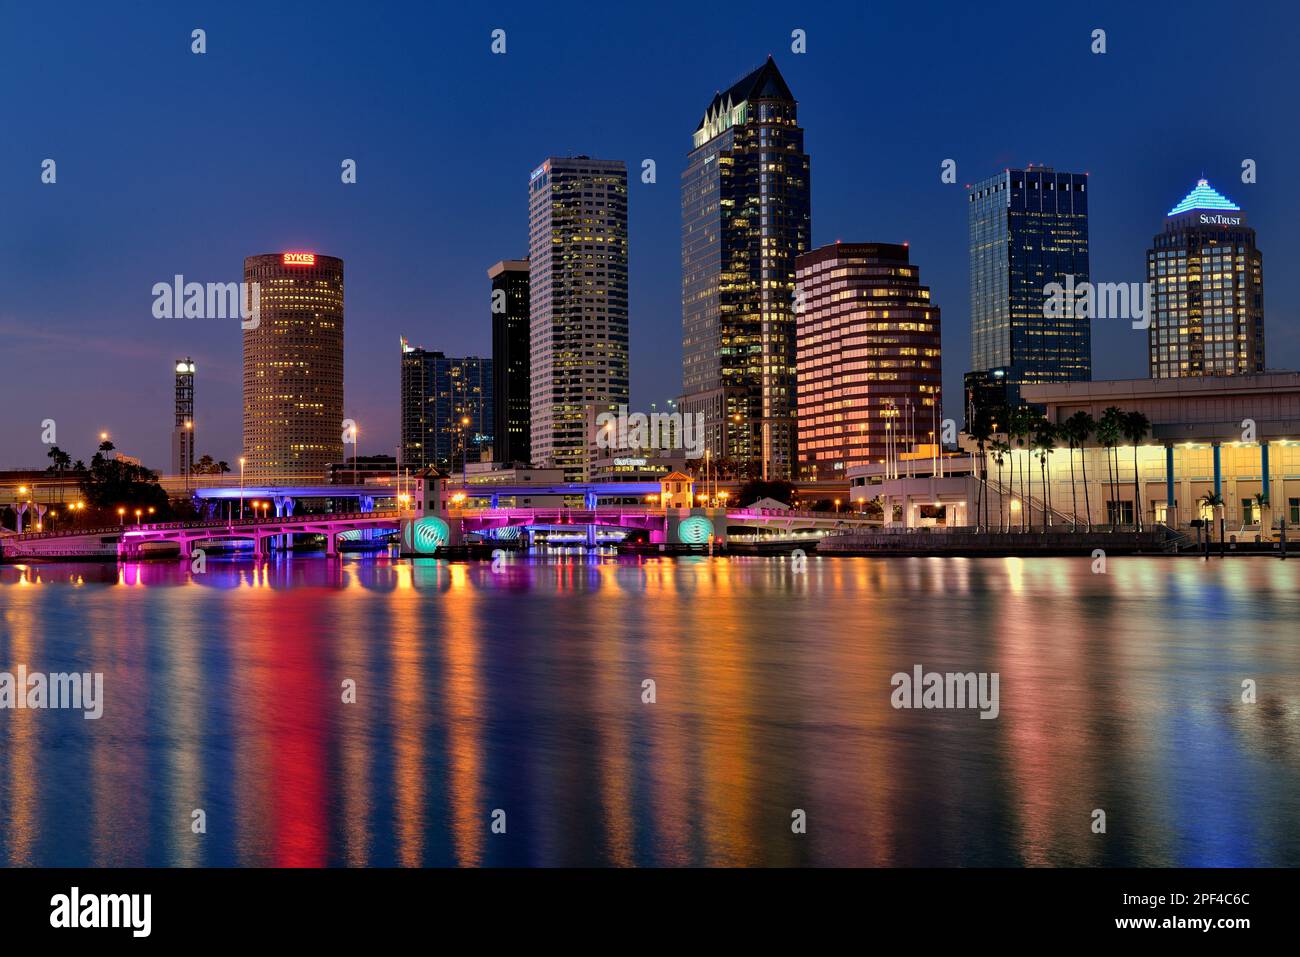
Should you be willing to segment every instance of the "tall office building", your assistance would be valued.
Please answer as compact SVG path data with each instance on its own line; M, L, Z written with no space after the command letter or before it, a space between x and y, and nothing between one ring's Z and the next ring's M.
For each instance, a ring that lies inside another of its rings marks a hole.
M530 317L530 285L528 260L503 260L490 267L488 274L491 283L492 297L493 443L493 458L499 462L531 464Z
M530 237L530 330L531 458L538 467L563 469L566 481L582 481L588 473L588 444L585 432L588 407L610 409L629 401L628 337L628 253L627 174L624 162L577 157L548 159L531 173L529 185Z
M1081 315L1045 316L1046 288L1051 282L1065 285L1070 274L1077 284L1089 281L1088 196L1086 174L1059 172L1045 166L1006 170L969 188L971 372L988 374L1004 387L1008 404L1019 405L1021 385L1091 379L1090 319Z
M803 131L797 124L797 103L772 58L728 89L715 95L697 126L682 183L683 394L679 411L704 414L706 447L726 470L773 480L793 477L795 452L795 319L793 299L796 257L811 248L810 160L803 148Z
M1261 373L1265 368L1263 309L1262 254L1256 246L1256 236L1240 207L1213 189L1206 179L1200 179L1194 189L1167 214L1163 232L1156 236L1147 255L1147 275L1151 290L1149 338L1149 370L1152 378Z
M920 283L918 267L910 263L908 245L876 243L835 243L804 254L797 261L797 278L804 305L797 318L799 479L807 481L843 480L848 468L883 460L891 440L895 453L907 453L936 442L941 424L941 361L940 308L932 303L929 288Z
M195 365L191 357L176 360L174 368L175 382L174 424L171 439L171 475L190 475L195 461L194 450L194 387Z
M303 480L324 483L329 466L343 456L344 358L344 291L342 259L311 253L294 252L250 256L244 262L245 283L257 285L261 305L255 320L243 323L243 451L247 481Z
M444 353L412 347L403 336L401 343L401 468L417 469L431 466L448 473L463 469L466 463L480 461L484 450L493 445L493 412L492 359L476 357L448 357Z

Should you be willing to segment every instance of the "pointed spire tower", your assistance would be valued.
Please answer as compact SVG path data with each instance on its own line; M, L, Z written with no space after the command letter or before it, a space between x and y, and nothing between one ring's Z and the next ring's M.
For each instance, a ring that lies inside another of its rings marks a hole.
M695 129L682 186L683 244L683 390L680 412L704 415L705 447L714 464L737 477L792 479L795 471L795 332L794 309L795 258L811 248L810 162L797 121L797 102L771 56L765 62L710 99Z

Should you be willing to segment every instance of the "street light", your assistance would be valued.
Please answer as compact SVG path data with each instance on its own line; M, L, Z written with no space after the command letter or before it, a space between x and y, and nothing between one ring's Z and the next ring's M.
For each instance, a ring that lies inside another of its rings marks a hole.
M245 458L241 456L239 459L240 473L240 521L244 520L244 476Z
M467 469L468 447L467 437L465 431L471 421L468 416L462 416L460 423L461 425L462 451L462 480L467 482Z
M192 435L193 425L192 420L186 419L185 424L187 435L185 441L189 454L181 456L182 465L185 470L185 482L184 487L186 494L190 492L191 474L193 471L193 439Z
M359 428L354 422L351 427L351 436L354 449L354 485L358 484L358 462L357 458L358 452L358 440Z
M127 510L123 507L119 507L118 511L119 517L119 524L124 526L124 518Z
M142 524L142 518L143 510L138 508L135 511L135 515L137 519L137 524L138 526Z

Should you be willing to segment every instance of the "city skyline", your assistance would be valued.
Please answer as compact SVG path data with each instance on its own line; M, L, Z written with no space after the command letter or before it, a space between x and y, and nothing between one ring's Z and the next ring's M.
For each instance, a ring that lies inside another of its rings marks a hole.
M27 360L6 377L6 396L40 412L30 424L8 416L0 429L12 465L41 465L40 419L57 420L60 446L85 459L101 430L154 468L168 462L172 379L160 371L178 355L193 356L200 372L196 454L232 461L239 455L237 326L209 320L167 323L149 316L149 287L178 273L204 281L236 281L239 261L251 249L316 249L349 261L346 415L361 424L361 453L392 453L398 443L391 351L381 347L401 331L450 354L489 355L491 333L480 270L525 243L517 183L539 156L568 151L625 159L629 172L632 405L640 407L678 395L681 128L697 118L702 92L748 72L772 52L799 100L808 153L817 158L813 245L861 237L910 243L945 314L944 350L953 358L967 353L964 185L1030 160L1091 173L1092 273L1100 281L1141 281L1154 223L1200 174L1250 210L1264 250L1285 257L1285 159L1295 133L1224 109L1241 94L1207 87L1192 106L1166 100L1177 84L1161 75L1180 39L1193 41L1192 22L1125 10L1107 16L1112 48L1102 57L1052 27L1067 15L1046 14L1035 59L1067 61L1081 112L1103 103L1096 136L1058 133L1053 124L957 116L962 88L948 86L957 68L939 65L933 81L880 44L874 29L916 30L890 14L774 15L765 27L741 30L702 59L636 53L626 36L599 50L505 16L511 47L503 58L488 53L488 28L467 17L450 21L452 64L490 103L516 95L547 49L567 54L555 69L568 78L617 59L629 78L654 68L667 90L626 119L612 107L621 91L596 89L600 101L563 91L544 121L525 118L477 164L464 199L442 197L404 168L433 147L428 136L397 135L392 127L405 102L396 66L379 80L395 96L378 118L361 122L360 106L344 97L349 133L311 134L305 144L276 150L277 160L240 158L236 194L215 177L205 213L183 199L221 167L185 145L146 186L160 200L129 224L117 192L104 187L125 177L134 153L104 155L85 146L106 131L91 118L82 134L58 133L19 103L5 165L8 255L0 269L0 328ZM907 95L917 117L906 140L883 152L849 115L842 89L864 44L913 84ZM205 61L200 98L215 119L233 124L247 62L261 62L241 30L239 47ZM1146 339L1120 323L1094 323L1094 377L1146 377ZM1293 306L1297 282L1279 272L1270 275L1267 322L1269 368L1300 367ZM1261 66L1242 82L1266 101L1272 95L1266 10L1249 26L1225 23L1220 49L1253 49ZM978 16L957 13L933 38L936 52L970 68L970 46L989 32ZM355 44L372 59L402 40L383 26L365 23L354 38L314 21L310 35L327 50ZM69 42L87 48L64 69L75 72L103 62L91 36L117 36L108 20L93 15ZM192 28L184 15L162 16L146 38L121 38L126 47ZM946 417L960 419L960 360L945 368ZM57 361L82 388L56 389L35 371ZM306 60L262 67L281 81L314 75ZM808 54L791 54L786 21L808 31ZM144 90L147 70L122 66L119 87ZM1162 44L1143 43L1141 63L1116 39L1135 32ZM60 160L57 185L39 183L40 161L48 155ZM339 184L339 163L357 157L358 184ZM1260 164L1257 184L1236 181L1247 158ZM48 27L32 24L33 51L55 40ZM957 184L940 182L941 162L951 156L957 163ZM642 158L657 161L657 183L640 182ZM31 52L13 50L6 70L29 61ZM100 190L102 202L85 214L87 190ZM214 39L224 32L219 12L206 25ZM1115 89L1122 86L1130 102L1116 114ZM1162 110L1153 130L1148 110L1157 101ZM462 128L478 123L478 113L459 117ZM980 64L993 81L1005 68ZM85 84L80 94L93 105L98 95ZM1032 104L1051 101L1039 91L1028 91ZM74 256L92 242L97 256Z

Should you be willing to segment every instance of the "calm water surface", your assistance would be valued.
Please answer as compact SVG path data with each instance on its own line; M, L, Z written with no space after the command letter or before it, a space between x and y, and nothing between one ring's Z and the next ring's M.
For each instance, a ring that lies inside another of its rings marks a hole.
M103 671L106 705L101 721L66 711L0 710L0 865L1300 865L1300 560L1111 559L1108 575L1092 575L1090 559L811 559L799 575L788 560L761 558L516 560L497 573L486 563L297 557L270 564L211 560L201 576L181 564L0 566L0 671ZM890 676L918 664L927 670L1000 673L1000 717L981 721L976 711L894 710ZM792 810L807 812L807 835L791 833ZM1242 680L1257 682L1258 704L1241 702ZM1093 809L1106 811L1107 834L1091 833ZM206 812L207 833L191 833L193 810ZM490 832L493 810L505 811L506 834ZM341 701L345 680L356 681L356 704ZM642 703L644 679L655 681L656 703Z

